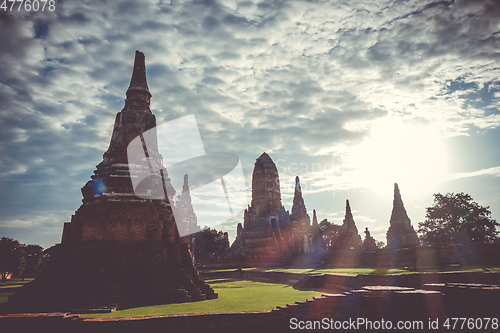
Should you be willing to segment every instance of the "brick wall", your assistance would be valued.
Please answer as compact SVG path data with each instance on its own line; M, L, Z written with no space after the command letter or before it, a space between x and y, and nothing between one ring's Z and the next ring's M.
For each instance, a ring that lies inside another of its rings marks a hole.
M130 202L120 201L110 202L105 201L101 202L97 201L87 205L82 205L72 218L72 222L64 224L63 238L62 243L86 241L124 241L131 242L148 240L153 241L161 241L162 237L162 221L158 211L154 205L150 202Z

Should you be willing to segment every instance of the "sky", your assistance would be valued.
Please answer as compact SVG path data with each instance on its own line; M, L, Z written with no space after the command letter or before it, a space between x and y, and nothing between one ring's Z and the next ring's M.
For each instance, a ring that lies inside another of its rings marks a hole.
M394 183L398 183L407 212L416 230L425 217L425 209L433 204L433 193L466 192L482 206L490 206L493 218L500 220L500 79L500 2L482 0L456 1L234 1L56 1L52 9L26 12L24 8L0 11L0 235L47 248L60 242L63 225L81 205L81 188L88 181L108 148L116 113L122 110L131 74L136 49L146 54L147 78L152 97L151 108L159 124L194 114L205 151L233 153L239 157L250 197L250 182L255 160L266 151L278 166L283 205L291 210L295 175L300 177L305 203L311 217L314 208L319 219L341 224L345 213L345 199L349 200L360 235L367 226L376 240L385 242L392 206ZM242 213L219 226L234 239L237 222L243 221Z

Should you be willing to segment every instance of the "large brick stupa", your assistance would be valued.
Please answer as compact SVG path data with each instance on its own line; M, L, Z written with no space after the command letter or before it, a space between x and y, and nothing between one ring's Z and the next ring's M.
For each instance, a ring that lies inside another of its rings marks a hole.
M175 194L160 154L157 145L144 147L149 166L154 166L155 173L150 176L141 197L135 195L131 179L144 171L144 165L130 165L127 155L127 146L135 138L156 127L156 119L150 109L151 94L147 85L144 54L136 50L134 67L131 82L126 94L125 107L117 114L109 148L103 155L103 160L97 167L92 178L82 189L83 203L73 216L70 223L65 223L61 244L57 246L42 274L32 283L22 289L9 299L9 305L22 311L38 311L69 310L103 304L116 303L120 308L138 305L193 301L216 298L217 294L204 281L195 267L188 249L187 239L179 237L171 204ZM166 195L157 200L159 191Z

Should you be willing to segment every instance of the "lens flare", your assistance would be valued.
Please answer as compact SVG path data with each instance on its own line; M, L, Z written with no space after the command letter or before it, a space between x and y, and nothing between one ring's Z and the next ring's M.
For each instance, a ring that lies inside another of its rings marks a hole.
M105 185L103 180L99 178L93 180L92 187L94 194L94 195L98 197L103 195L106 191L106 185Z

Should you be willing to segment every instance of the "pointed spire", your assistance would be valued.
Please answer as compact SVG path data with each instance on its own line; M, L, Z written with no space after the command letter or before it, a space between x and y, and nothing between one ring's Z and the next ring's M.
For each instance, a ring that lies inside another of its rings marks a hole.
M188 174L185 174L184 177L183 192L187 192L189 191L188 178Z
M390 220L391 224L396 223L410 224L410 220L408 216L401 197L400 190L397 183L395 183L394 186L394 192L393 209L391 214L391 218Z
M292 221L296 221L300 220L302 224L310 225L310 217L308 216L304 201L302 194L299 177L296 175L295 182L295 190L293 202L292 207Z
M402 200L399 188L397 183L394 183L394 202L399 202L397 203L401 202L402 204Z
M387 234L387 248L401 248L409 246L413 246L418 244L418 237L414 229L408 216L402 200L399 188L397 183L394 184L394 194L393 207L390 220L390 225Z
M346 209L345 220L353 220L353 216L351 210L348 198L346 201Z
M296 175L295 182L295 187L293 203L292 212L293 215L293 209L296 205L300 206L300 208L301 210L303 205L304 207L304 201L302 195L299 177L297 176Z
M345 217L343 221L343 227L346 231L354 233L358 236L358 232L351 210L349 200L346 200L346 210Z
M181 237L185 235L191 234L197 232L201 230L197 223L197 218L196 214L192 205L192 201L191 196L189 190L188 180L188 176L186 173L184 176L184 181L182 193L175 207L176 211L175 216L177 223L178 230Z
M189 189L188 178L188 174L185 174L184 176L184 180L182 192L180 200L180 203L187 206L187 207L191 207L188 209L192 210L191 204L192 206L192 201Z
M355 224L348 199L346 201L346 210L345 217L343 221L343 226L347 228L349 228L353 225L355 225Z
M321 237L319 228L318 219L316 216L316 209L313 209L313 214L312 233L311 252L315 254L324 254L326 250L326 247L322 237Z
M147 83L146 75L145 58L145 54L137 50L135 54L135 58L133 71L131 81L128 89L126 94L127 96L127 101L135 99L146 101L148 104L151 96Z
M257 161L271 161L272 163L272 160L270 156L265 152L263 152L259 158L258 157Z
M320 230L315 209L313 211L312 233L313 237L312 242L312 249L313 253L317 253L325 250L324 244L322 238L320 234Z
M294 200L295 202L295 197L302 197L301 187L300 185L300 181L298 176L296 176L295 181L295 187Z
M108 164L111 162L118 163L128 163L127 151L128 147L132 140L141 134L156 127L156 119L150 109L150 97L151 97L146 80L145 61L145 57L143 53L136 51L134 65L131 82L126 94L125 107L117 114L109 147L104 156L104 162ZM157 159L162 157L159 155L156 134L150 136L146 145L149 157ZM144 154L141 143L140 148L140 154ZM126 116L124 115L132 112L133 116ZM152 133L157 131L153 129Z

